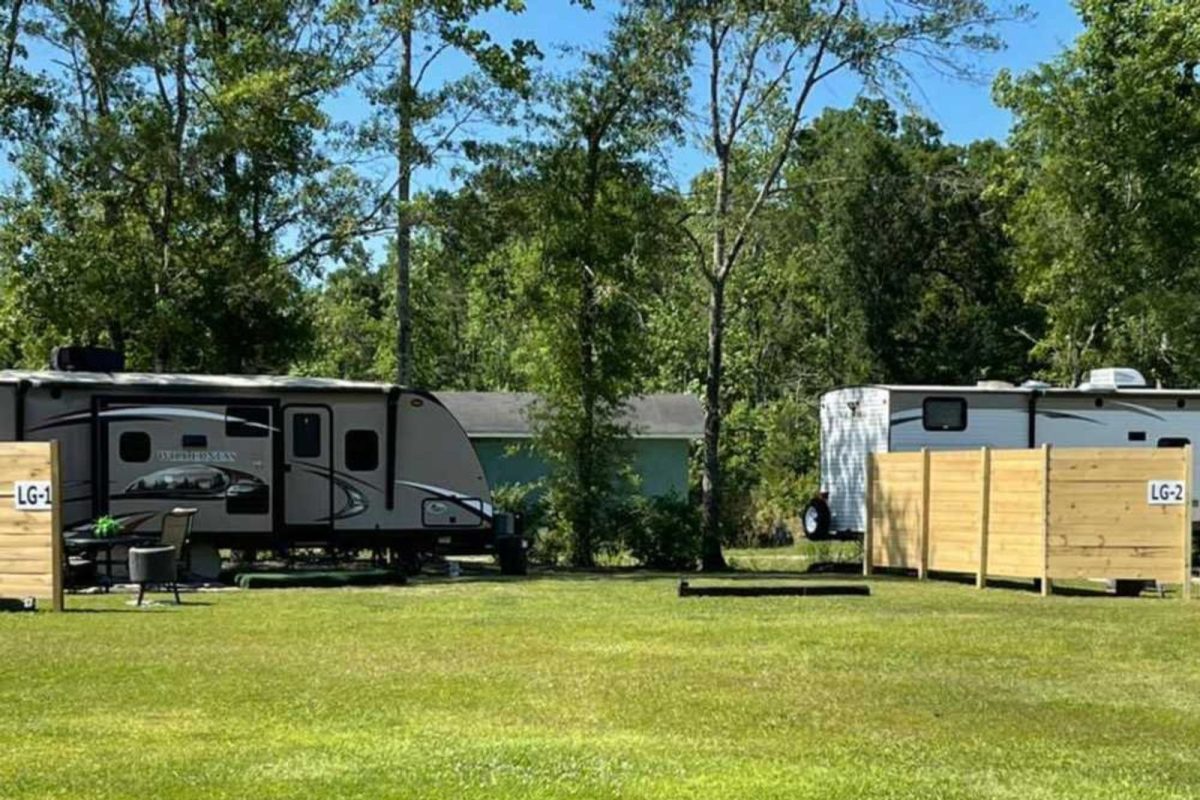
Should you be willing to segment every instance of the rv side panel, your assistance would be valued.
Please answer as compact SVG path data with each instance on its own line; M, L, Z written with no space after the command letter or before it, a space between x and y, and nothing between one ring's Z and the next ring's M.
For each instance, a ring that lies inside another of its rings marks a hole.
M91 407L92 393L85 389L65 390L59 387L32 386L26 391L23 403L23 431L18 438L33 441L59 440L63 471L61 478L62 492L62 520L65 528L69 529L90 523L97 514L99 499L94 495L92 417Z
M970 449L986 446L1001 449L1028 448L1028 392L990 391L956 391L952 388L932 388L928 390L896 389L892 390L890 450L894 452L914 451L926 448L933 450Z

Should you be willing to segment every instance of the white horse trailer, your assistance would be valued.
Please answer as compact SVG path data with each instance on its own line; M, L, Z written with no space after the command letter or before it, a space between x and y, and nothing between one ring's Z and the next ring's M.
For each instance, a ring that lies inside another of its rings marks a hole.
M1200 390L1150 389L1136 369L1093 370L1087 382L1073 388L1057 388L1032 381L1021 386L987 381L974 386L921 386L887 385L848 387L829 392L821 397L821 491L805 509L801 519L807 537L820 539L832 533L858 533L865 528L866 455L870 453L982 448L1035 448L1046 444L1069 447L1181 447L1200 440Z
M489 487L474 448L456 418L430 393L383 384L316 378L72 372L0 371L0 440L59 440L62 454L63 519L66 530L86 527L99 516L112 515L130 530L155 532L163 512L181 504L198 508L192 539L216 548L271 549L302 545L379 548L402 552L496 552L507 571L522 571L524 554L513 536L500 537L493 510Z

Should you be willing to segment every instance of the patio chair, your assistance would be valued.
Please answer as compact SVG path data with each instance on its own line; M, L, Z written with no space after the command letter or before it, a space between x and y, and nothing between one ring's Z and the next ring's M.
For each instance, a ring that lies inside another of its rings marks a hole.
M149 547L131 547L128 552L129 579L140 586L136 605L141 606L147 585L157 585L173 592L176 604L181 604L178 588L178 563L175 549L168 545Z
M198 513L196 508L176 508L164 514L161 531L161 541L163 546L169 546L173 548L177 570L182 568L184 576L190 574L190 553L188 548L194 516Z

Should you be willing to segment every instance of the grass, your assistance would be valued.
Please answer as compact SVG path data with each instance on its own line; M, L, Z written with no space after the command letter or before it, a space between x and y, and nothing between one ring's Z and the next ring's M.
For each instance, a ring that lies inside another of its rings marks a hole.
M1200 790L1200 602L1067 596L1043 599L1029 592L879 578L869 598L678 599L672 577L570 575L514 580L427 581L406 587L191 594L189 606L130 610L125 596L67 598L74 614L0 615L0 795L6 797L692 798L1194 798Z
M772 572L803 571L813 564L844 564L853 562L861 564L862 546L860 541L828 541L814 542L801 538L791 545L784 547L727 549L725 553L727 560L733 568L744 571Z

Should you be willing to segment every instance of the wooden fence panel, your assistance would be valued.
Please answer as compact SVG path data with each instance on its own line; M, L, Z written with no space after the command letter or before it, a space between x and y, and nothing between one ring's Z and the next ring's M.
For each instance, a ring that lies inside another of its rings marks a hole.
M1041 579L1046 593L1052 579L1083 578L1140 579L1183 584L1185 597L1190 594L1193 477L1191 447L1179 449L1122 448L955 451L874 454L868 457L868 517L866 574L874 567L916 569L921 577L927 570L976 573L981 587L989 576ZM1172 504L1151 503L1148 494L1151 481L1181 481L1183 499Z
M867 468L873 471L868 482L872 493L870 500L870 517L872 562L875 566L918 569L920 565L920 534L922 523L923 467L924 454L918 452L888 454L885 459L871 458Z
M936 571L959 572L976 572L980 559L980 526L981 520L980 485L983 477L981 451L955 451L930 453L930 494L928 541L928 569Z
M1147 496L1147 486L1152 479L1187 482L1189 458L1185 449L1142 449L1123 451L1128 454L1114 459L1112 450L1062 449L1051 453L1051 502L1048 531L1048 575L1053 578L1084 578L1101 576L1116 579L1144 579L1178 583L1184 558L1180 533L1184 521L1190 525L1191 514L1190 493L1187 502L1175 505L1150 505Z
M0 597L13 598L35 597L57 611L62 609L62 571L63 565L60 510L61 484L57 442L21 442L17 443L0 443ZM50 510L18 510L15 506L15 485L16 481L48 481L51 485L52 502Z
M1040 450L992 450L991 455L987 575L1026 578L1040 578L1044 569L1041 531L1044 455Z

